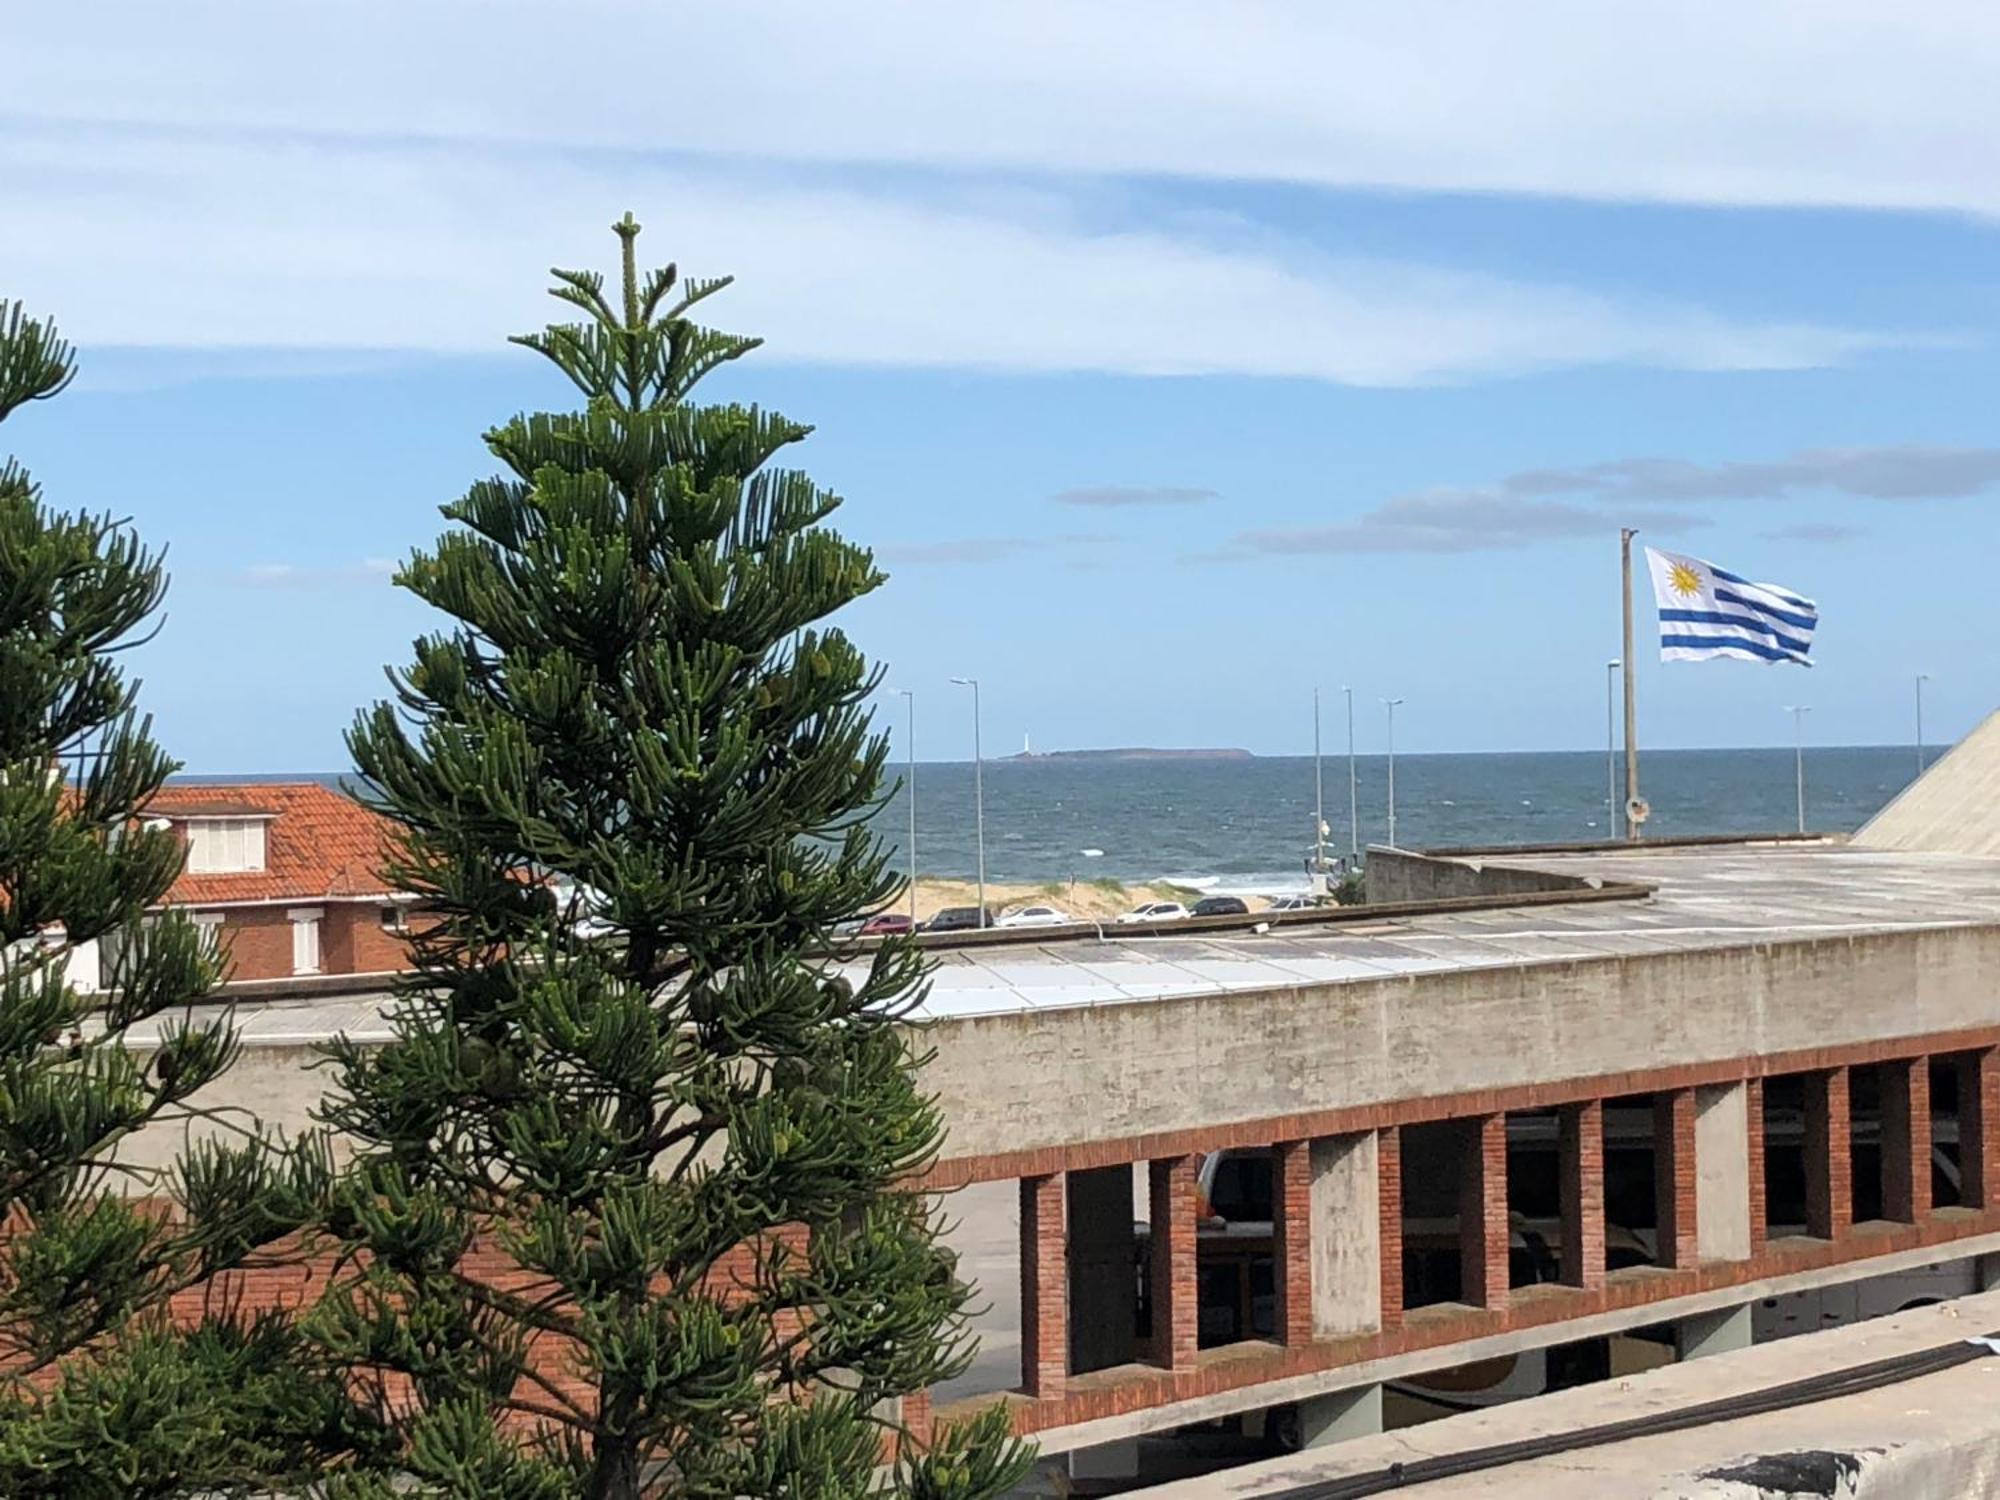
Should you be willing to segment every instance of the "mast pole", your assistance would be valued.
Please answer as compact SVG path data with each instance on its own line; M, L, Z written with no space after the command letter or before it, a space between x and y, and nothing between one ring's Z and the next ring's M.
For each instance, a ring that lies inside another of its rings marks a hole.
M1637 842L1642 836L1641 821L1631 815L1639 801L1639 767L1636 722L1634 615L1632 587L1632 539L1637 532L1625 527L1621 532L1621 562L1623 593L1623 649L1624 729L1626 816L1626 839Z

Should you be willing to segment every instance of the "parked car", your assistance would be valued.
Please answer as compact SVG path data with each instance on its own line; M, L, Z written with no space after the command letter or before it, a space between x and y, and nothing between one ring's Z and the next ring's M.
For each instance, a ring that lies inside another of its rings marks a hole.
M1074 920L1070 915L1054 907L1045 905L1034 905L1017 909L1000 917L994 925L1001 928L1030 928L1068 925Z
M1119 916L1116 920L1118 924L1132 924L1179 920L1189 916L1189 910L1179 902L1167 901L1156 901L1142 904L1133 910Z
M1192 916L1199 917L1248 915L1248 905L1238 897L1226 895L1212 895L1203 898L1196 903L1190 912Z
M932 933L977 930L983 927L992 927L997 925L996 915L989 907L982 922L980 908L975 906L943 908L921 925L920 931Z
M867 919L858 929L858 936L878 936L892 934L906 934L915 930L915 925L908 914L883 912Z
M1309 894L1288 894L1271 898L1266 910L1281 912L1317 909L1321 902Z

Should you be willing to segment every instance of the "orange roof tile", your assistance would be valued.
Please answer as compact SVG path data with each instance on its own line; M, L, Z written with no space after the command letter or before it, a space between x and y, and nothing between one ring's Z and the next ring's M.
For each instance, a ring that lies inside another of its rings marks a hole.
M166 787L147 805L147 814L172 819L267 815L265 870L239 873L182 873L166 899L172 905L368 897L390 895L391 888L378 872L389 848L393 825L340 790L315 782L287 783L173 784Z

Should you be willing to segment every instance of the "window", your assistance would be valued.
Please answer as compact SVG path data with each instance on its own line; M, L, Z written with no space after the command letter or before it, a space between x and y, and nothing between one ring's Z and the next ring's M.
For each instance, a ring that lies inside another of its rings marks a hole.
M287 914L292 926L293 948L293 971L297 976L321 973L321 927L323 912L320 908L291 909Z
M192 921L200 930L208 952L213 955L220 951L220 939L224 918L222 912L197 912L192 915Z
M224 873L262 871L265 867L265 825L262 819L238 818L190 819L187 824L188 856L187 870L191 873Z

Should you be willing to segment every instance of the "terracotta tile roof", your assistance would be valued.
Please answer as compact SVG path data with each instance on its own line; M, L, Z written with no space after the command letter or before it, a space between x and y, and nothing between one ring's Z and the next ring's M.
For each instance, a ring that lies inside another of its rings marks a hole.
M390 894L391 888L377 872L387 849L391 824L344 793L318 782L175 785L164 788L147 807L148 814L172 819L267 815L265 870L222 874L182 874L171 890L167 900L175 905L362 897Z

